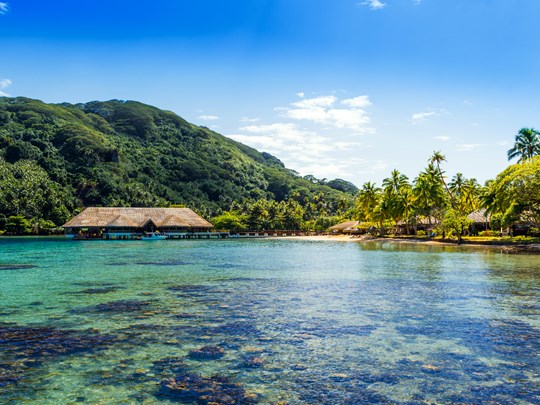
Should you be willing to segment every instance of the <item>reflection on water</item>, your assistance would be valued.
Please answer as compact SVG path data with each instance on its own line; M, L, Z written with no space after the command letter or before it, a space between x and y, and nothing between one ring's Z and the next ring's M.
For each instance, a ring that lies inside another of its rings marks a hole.
M318 403L540 403L540 287L539 256L505 256L497 252L450 247L267 240L233 241L166 241L152 244L133 241L72 241L33 239L1 239L0 244L0 270L0 293L0 402L37 403L269 403L309 404Z

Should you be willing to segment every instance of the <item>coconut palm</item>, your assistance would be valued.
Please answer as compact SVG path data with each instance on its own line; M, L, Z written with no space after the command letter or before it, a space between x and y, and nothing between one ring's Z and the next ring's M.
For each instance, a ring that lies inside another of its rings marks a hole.
M400 173L398 170L394 169L391 173L390 177L383 180L384 191L389 194L399 194L402 188L408 185L408 179L406 175Z
M532 128L523 128L516 134L514 146L508 151L508 161L518 157L518 163L520 163L530 159L534 156L540 155L540 133L536 130Z
M430 164L434 164L436 165L440 180L447 192L453 205L453 197L452 193L449 188L444 179L444 173L441 168L440 165L443 161L446 161L446 158L444 154L443 154L439 151L434 151L433 154L428 161Z
M428 218L431 224L431 219L437 209L441 209L445 204L445 193L439 177L439 172L431 162L426 169L418 175L418 176L414 181L413 192L416 205L420 213Z
M377 206L380 200L381 189L377 187L375 183L371 182L365 182L362 187L358 194L356 201L356 206L361 220L366 220L368 221L373 220L373 214L374 210Z

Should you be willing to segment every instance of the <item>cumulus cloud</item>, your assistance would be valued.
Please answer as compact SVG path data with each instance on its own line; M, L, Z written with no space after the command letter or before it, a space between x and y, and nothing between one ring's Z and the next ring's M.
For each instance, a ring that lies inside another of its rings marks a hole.
M8 96L10 95L3 91L3 90L10 86L12 84L11 80L7 79L0 79L0 96Z
M2 2L0 2L0 14L6 14L8 11L9 10L8 3Z
M214 115L202 115L198 116L198 119L206 121L212 121L219 120L219 117Z
M342 107L336 107L338 100L337 96L330 95L306 99L305 97L299 101L292 103L290 107L281 109L283 117L301 121L308 121L337 128L353 130L358 133L373 133L373 128L369 127L370 119L365 108L371 105L368 96L360 96L343 100L341 102Z
M366 95L362 95L364 96L353 97L355 98L346 99L341 102L344 105L354 108L364 108L369 106L372 104L369 99L370 98Z
M361 3L359 4L362 5L367 6L373 10L376 10L384 8L386 5L387 4L379 0L368 0Z
M370 118L366 110L372 105L368 95L340 97L334 95L308 96L303 92L297 94L298 98L285 107L274 108L278 119L269 123L262 123L257 119L243 117L240 121L246 124L236 132L227 136L237 141L278 156L286 165L304 175L311 174L320 178L329 178L338 177L347 179L356 176L363 170L370 173L387 168L386 162L358 159L358 153L366 147L357 135L375 132L370 125Z
M305 130L292 123L278 122L273 124L251 125L240 128L241 134L230 135L228 137L240 142L245 143L258 149L277 154L279 156L288 156L292 161L304 163L320 161L326 154L334 149L334 147L329 139L323 137L312 131Z

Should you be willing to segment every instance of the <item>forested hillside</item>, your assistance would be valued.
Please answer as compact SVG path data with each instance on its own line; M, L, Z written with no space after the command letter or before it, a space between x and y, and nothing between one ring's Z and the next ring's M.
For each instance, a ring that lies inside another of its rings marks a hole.
M301 177L295 172L286 168L278 158L266 153L262 153L205 128L191 124L173 113L137 102L117 100L79 104L47 104L37 100L0 97L0 228L9 216L19 215L32 220L49 220L58 226L84 206L167 206L173 204L185 204L208 218L228 209L233 202L264 200L285 201L293 196L302 204L325 197L324 214L331 215L338 211L345 201L351 201L357 190L353 185L342 180L320 181L311 176Z

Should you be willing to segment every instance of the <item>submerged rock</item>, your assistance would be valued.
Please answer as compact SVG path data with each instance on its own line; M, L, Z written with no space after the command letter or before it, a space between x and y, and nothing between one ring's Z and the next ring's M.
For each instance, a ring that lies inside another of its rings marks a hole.
M88 331L62 330L46 327L32 327L5 325L0 324L0 347L4 347L4 352L9 355L12 354L19 358L24 357L49 357L79 353L86 351L91 351L105 346L115 340L115 337L110 335L101 335L94 331Z
M109 286L111 287L94 288L90 288L76 292L74 293L77 294L104 294L119 291L117 290L123 289L123 287L115 286Z
M192 264L191 262L181 261L166 261L162 262L148 261L141 261L134 264L138 265L159 266L175 266L188 265Z
M15 383L21 379L22 377L21 369L17 367L7 364L0 364L0 388L4 387L11 384Z
M209 292L213 290L212 287L205 285L173 285L166 288L169 290L175 292L188 293Z
M253 404L257 402L257 395L246 393L245 389L239 384L231 382L228 378L219 376L205 377L192 373L185 373L162 381L160 387L157 397L164 397L164 399L182 402L195 402L199 404L220 404L224 405L243 404Z
M103 313L113 313L136 312L140 312L147 309L151 303L147 301L133 300L118 300L104 303L93 306L72 309L70 312L75 313L90 313L94 312Z
M105 303L99 304L95 307L97 311L104 312L132 312L141 311L147 308L151 304L147 301L131 300L119 300Z
M167 357L153 362L153 370L158 373L178 374L179 373L186 370L186 364L184 363L182 358L176 357Z
M0 264L0 271L19 270L35 268L37 268L37 266L36 265L26 264Z
M265 362L265 359L261 357L255 356L248 356L247 358L246 356L241 364L242 369L243 368L259 368L263 366Z
M205 346L198 349L191 350L189 353L189 357L193 359L200 360L211 360L220 358L224 356L225 352L223 348L212 346Z
M111 335L103 335L93 330L87 331L63 330L47 327L30 327L0 323L0 352L5 363L0 363L0 387L16 383L22 378L27 370L38 365L42 362L61 356L73 355L85 352L91 352L105 348L116 341L116 337Z

